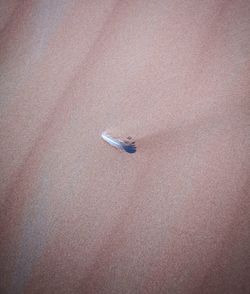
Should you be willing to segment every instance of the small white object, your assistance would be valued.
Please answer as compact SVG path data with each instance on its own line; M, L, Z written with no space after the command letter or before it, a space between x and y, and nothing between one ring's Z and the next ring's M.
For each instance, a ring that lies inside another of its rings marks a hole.
M128 153L135 153L136 151L136 147L135 142L132 142L131 139L133 138L129 137L128 136L127 140L123 140L115 138L114 138L106 132L104 131L101 135L102 139L108 143L112 146L122 151L124 151Z

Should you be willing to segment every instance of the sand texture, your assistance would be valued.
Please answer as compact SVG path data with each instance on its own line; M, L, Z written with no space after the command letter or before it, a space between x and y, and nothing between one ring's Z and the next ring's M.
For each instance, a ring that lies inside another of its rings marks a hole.
M250 69L250 2L246 0L233 1L195 0L186 1L140 0L81 0L70 1L64 0L2 0L0 6L0 291L4 294L79 294L250 294ZM132 154L115 149L100 138L103 130L118 138L133 137L138 151Z

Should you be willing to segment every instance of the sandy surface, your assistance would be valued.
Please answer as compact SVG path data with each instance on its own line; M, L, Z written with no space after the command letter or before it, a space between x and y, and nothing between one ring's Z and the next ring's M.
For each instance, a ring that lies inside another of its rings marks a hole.
M32 1L2 0L0 4L0 162L1 166L0 175L0 288L2 293L178 293L182 294L219 293L250 293L250 100L250 4L249 0L229 1L198 0L182 1L131 1L87 1L46 0ZM105 130L119 137L132 136L136 141L138 151L134 154L119 152L101 140L100 135Z

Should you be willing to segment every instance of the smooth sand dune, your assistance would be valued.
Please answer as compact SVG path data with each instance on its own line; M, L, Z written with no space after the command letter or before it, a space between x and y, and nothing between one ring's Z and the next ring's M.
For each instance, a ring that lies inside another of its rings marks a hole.
M197 293L250 293L250 188L249 184L250 152L250 104L249 100L250 12L249 1L160 1L134 0L128 1L47 1L12 1L0 2L0 75L0 191L1 195L0 226L0 293L179 293L184 294ZM119 138L133 137L138 151L131 154L113 148L101 139L103 130Z

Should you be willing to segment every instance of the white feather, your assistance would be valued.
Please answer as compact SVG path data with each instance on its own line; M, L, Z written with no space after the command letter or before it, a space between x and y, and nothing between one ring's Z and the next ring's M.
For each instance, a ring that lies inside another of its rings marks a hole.
M130 153L135 153L136 151L136 147L134 142L120 140L116 138L114 138L106 132L104 131L101 135L102 139L108 143L112 146L120 150Z

